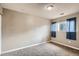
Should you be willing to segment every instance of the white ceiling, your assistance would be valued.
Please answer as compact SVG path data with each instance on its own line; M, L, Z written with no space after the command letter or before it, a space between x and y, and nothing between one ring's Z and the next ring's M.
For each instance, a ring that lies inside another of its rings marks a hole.
M52 10L50 11L45 8L48 4L49 6L49 3L5 3L1 4L3 8L5 8L17 11L30 14L33 15L42 17L48 19L53 19L63 16L69 15L70 14L79 12L79 3L55 3L53 4L54 6ZM59 14L64 13L64 15L61 15Z

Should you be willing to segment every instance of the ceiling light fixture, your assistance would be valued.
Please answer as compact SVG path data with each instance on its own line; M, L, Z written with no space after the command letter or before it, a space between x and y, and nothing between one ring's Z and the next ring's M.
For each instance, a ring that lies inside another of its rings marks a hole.
M51 5L47 6L48 11L49 10L53 10L51 9L55 6L52 5Z

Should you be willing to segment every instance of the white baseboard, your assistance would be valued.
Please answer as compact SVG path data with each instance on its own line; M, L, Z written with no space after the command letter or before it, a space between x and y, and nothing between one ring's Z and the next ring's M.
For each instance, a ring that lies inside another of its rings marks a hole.
M6 51L0 53L3 54L11 52L22 49L34 46L39 45L44 43L48 43L47 42L43 42L41 43L35 44L23 47L15 49L13 49Z
M68 45L55 41L50 41L58 44L68 47L69 47L73 49L79 50L79 48Z

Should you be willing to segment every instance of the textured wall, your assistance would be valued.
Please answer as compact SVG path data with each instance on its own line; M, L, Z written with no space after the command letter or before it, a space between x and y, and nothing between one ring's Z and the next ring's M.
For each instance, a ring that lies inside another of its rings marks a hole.
M2 22L2 52L10 50L19 48L31 45L40 43L45 42L48 40L49 34L49 32L50 28L49 30L50 24L49 20L47 20L43 18L37 17L32 15L20 13L18 12L5 9L3 10L3 14L2 19L3 17Z

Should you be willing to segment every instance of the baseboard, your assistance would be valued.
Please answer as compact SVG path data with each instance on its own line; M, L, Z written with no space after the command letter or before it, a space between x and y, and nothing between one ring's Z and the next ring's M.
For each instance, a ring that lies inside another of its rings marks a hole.
M11 52L22 49L30 47L39 45L44 43L48 43L47 42L43 42L41 43L35 44L23 47L19 48L6 51L0 53L3 54Z
M79 50L79 48L67 45L56 41L51 41L51 42L59 44L70 48L77 50Z

